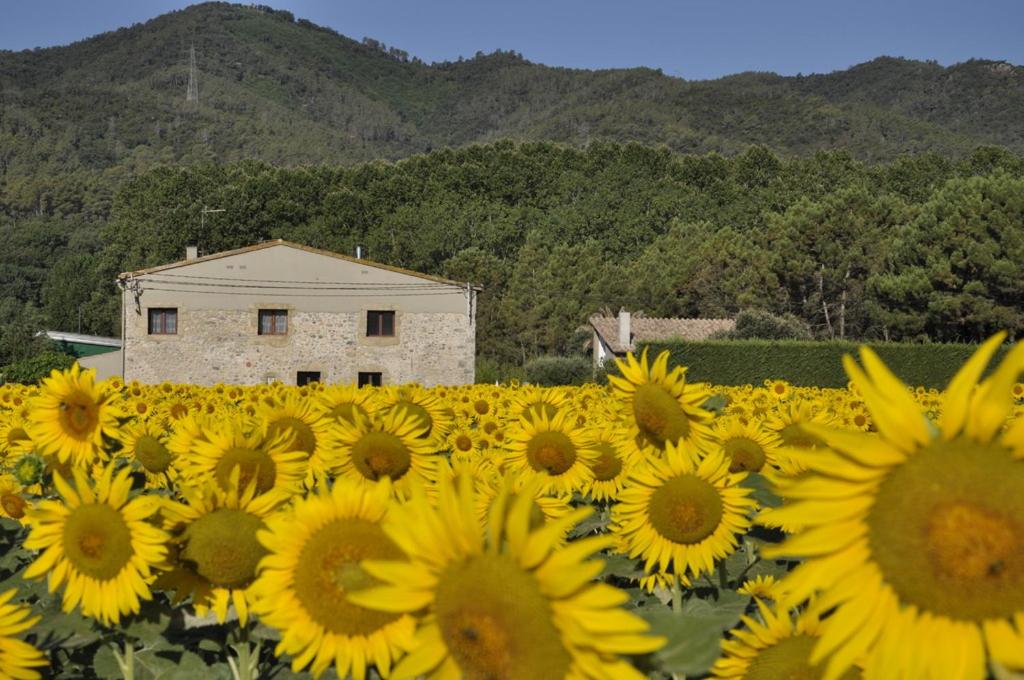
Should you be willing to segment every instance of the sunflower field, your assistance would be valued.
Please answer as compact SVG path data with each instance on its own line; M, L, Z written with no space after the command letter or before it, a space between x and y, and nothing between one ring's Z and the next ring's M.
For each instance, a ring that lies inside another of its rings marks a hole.
M684 678L813 679L1024 678L1024 408L1024 345L1013 346L984 378L1004 335L991 338L960 368L945 391L907 388L868 347L843 361L850 382L845 389L797 388L781 381L726 389L688 382L685 367L669 368L669 354L628 356L608 385L542 389L531 385L424 387L157 385L102 381L75 366L32 386L0 386L0 678L234 679L319 677L517 680Z

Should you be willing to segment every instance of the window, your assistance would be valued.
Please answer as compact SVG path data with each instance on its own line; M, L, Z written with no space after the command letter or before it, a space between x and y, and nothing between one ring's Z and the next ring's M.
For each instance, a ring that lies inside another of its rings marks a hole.
M288 331L288 310L259 310L259 314L258 335L286 335Z
M177 334L177 308L148 308L148 333L152 335Z
M382 372L358 372L358 387L369 386L379 387L382 383Z
M297 371L296 386L302 386L316 382L320 382L321 378L320 372L316 371Z
M367 316L367 325L366 336L394 337L395 333L395 311L368 311Z

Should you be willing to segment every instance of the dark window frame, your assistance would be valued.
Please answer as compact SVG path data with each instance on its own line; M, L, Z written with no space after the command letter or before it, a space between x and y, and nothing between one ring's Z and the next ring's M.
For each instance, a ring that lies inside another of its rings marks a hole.
M360 371L357 375L357 385L359 388L366 386L380 387L383 383L383 377L382 372L368 372Z
M366 327L366 337L396 337L396 314L394 310L367 310Z
M147 309L147 330L149 335L178 335L178 308L173 308L155 307ZM168 321L169 319L174 319L169 325Z
M257 334L261 336L281 336L288 335L288 319L289 315L287 309L268 309L258 309L257 330ZM264 330L264 318L270 318L269 330Z
M319 371L297 371L296 378L296 386L303 386L314 382L318 383L322 382L322 373Z

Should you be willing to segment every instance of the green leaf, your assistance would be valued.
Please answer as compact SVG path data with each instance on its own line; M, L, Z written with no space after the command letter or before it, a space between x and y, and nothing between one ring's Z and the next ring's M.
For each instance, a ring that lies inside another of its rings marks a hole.
M641 578L645 573L641 565L637 560L629 558L623 555L614 554L604 557L605 563L605 567L601 574L601 578L615 577L619 578L635 580Z
M595 512L574 527L570 534L571 539L584 536L594 533L600 533L604 531L610 521L610 514L606 511L600 510Z
M664 636L668 639L667 645L653 655L654 662L666 673L694 676L706 673L720 655L720 643L724 633L737 624L750 599L732 591L724 591L718 601L690 598L679 613L665 607L651 607L637 612L651 624L651 633Z
M83 616L76 610L69 613L51 610L43 612L41 620L33 627L32 631L39 636L39 646L46 648L53 648L57 647L68 649L86 646L100 639L100 631L94 621Z
M92 659L92 669L98 678L121 678L122 674L120 667L114 654L113 649L109 644L99 646Z
M765 477L757 473L749 473L740 485L753 490L752 496L763 507L777 507L781 505L781 498L776 495L769 482Z

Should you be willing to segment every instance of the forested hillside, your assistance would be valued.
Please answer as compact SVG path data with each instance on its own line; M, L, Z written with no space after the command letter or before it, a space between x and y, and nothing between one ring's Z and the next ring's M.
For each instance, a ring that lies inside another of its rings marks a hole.
M117 334L118 302L112 281L119 271L181 259L186 243L195 242L208 253L278 237L346 253L365 245L371 259L485 285L479 308L479 349L483 355L511 363L544 353L577 351L583 338L573 332L594 312L623 305L653 315L730 316L747 307L794 314L809 322L819 338L977 340L1002 327L1018 333L1024 328L1024 157L986 147L955 163L932 153L871 166L844 152L823 152L808 158L783 159L758 146L730 159L719 155L680 155L635 144L593 143L583 150L550 143L499 143L416 156L400 162L282 168L255 161L160 168L129 181L115 197L109 223L68 232L46 220L10 222L0 234L6 248L2 295L7 317L69 330ZM203 205L226 210L208 215L204 229L200 228ZM9 329L6 347L19 346Z
M177 259L190 239L208 253L276 236L349 253L358 242L377 260L482 283L480 350L505 362L578 347L573 331L599 308L625 306L659 315L726 315L750 307L800 315L821 337L976 339L998 327L1021 328L1021 319L1024 126L1024 68L979 60L949 67L885 57L836 74L795 77L748 73L712 81L689 82L648 69L586 71L542 66L509 51L431 65L369 39L359 42L269 8L207 3L59 48L0 53L0 363L31 350L25 339L41 327L117 335L113 274L125 269ZM197 55L199 102L185 102L190 47ZM224 208L200 231L202 206Z
M735 154L755 143L786 155L843 147L862 160L877 160L928 150L956 158L986 143L1024 153L1024 68L998 62L974 61L948 67L887 57L829 75L782 77L765 73L747 73L711 81L686 81L649 69L590 71L534 65L512 51L447 63L425 64L367 38L361 43L278 10L208 2L63 47L0 54L0 212L10 214L105 215L113 189L126 177L159 164L258 159L277 164L340 163L399 158L439 148L500 139L551 140L580 146L597 139L664 145L676 152ZM197 51L199 103L185 102L190 45Z

